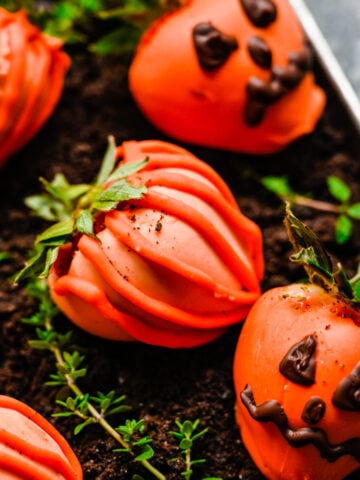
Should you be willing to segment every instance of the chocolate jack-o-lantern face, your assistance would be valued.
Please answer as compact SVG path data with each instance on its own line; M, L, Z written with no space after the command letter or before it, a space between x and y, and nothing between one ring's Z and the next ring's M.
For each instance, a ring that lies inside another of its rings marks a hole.
M324 94L314 83L311 71L311 51L305 40L304 34L287 1L279 0L190 0L180 9L161 18L150 28L141 41L129 72L129 83L132 94L145 115L160 129L177 139L219 148L256 153L270 153L283 147L294 139L312 130L320 116L325 102Z
M300 284L273 289L264 294L251 310L241 333L235 356L234 377L237 398L236 415L244 443L258 467L268 479L342 480L345 476L360 467L360 354L358 348L360 340L360 313L341 300L333 297L317 286Z

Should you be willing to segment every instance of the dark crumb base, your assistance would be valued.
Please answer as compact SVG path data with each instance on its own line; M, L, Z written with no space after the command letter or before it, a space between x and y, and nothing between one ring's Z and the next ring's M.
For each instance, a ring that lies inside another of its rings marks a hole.
M107 135L114 134L119 144L123 139L167 139L147 123L135 106L127 90L127 65L118 60L100 59L82 55L75 59L66 83L64 95L55 113L35 139L8 163L0 172L0 251L11 251L13 255L10 260L0 263L0 385L1 393L22 399L54 423L71 443L83 466L85 480L103 480L128 479L135 473L150 476L125 455L113 453L114 443L97 427L90 427L78 436L71 434L75 423L72 419L52 419L56 392L43 384L53 370L53 361L48 353L30 350L27 341L34 336L32 330L19 321L35 312L35 306L22 287L15 287L6 280L21 267L36 235L43 226L43 222L30 217L23 203L23 197L40 191L39 175L51 180L56 172L63 172L71 182L87 182L94 177L106 146ZM192 478L196 480L211 476L227 479L258 480L262 478L244 449L234 418L234 396L232 380L232 360L240 328L235 326L219 340L209 345L187 351L175 351L136 344L121 344L95 339L79 331L78 343L88 347L89 374L83 388L91 392L115 389L118 394L126 394L128 403L134 407L130 417L145 419L157 453L152 462L171 479L180 479L181 462L168 463L177 453L174 440L166 433L174 428L174 419L200 419L201 426L210 429L194 449L194 458L206 458L206 463L197 467ZM354 192L353 201L360 201L359 179L360 175L359 140L336 97L319 73L319 80L328 91L328 105L322 120L313 134L296 142L280 154L260 158L190 146L186 146L201 158L209 162L227 181L236 195L243 212L259 224L264 233L267 271L263 286L264 290L300 279L302 270L289 263L290 246L282 223L283 207L276 197L265 191L258 183L258 178L267 175L287 174L294 189L304 193L311 192L316 199L330 200L324 179L330 174L337 175L347 182ZM333 240L334 216L303 208L296 210L297 215L316 231L335 260L341 260L348 274L353 275L360 258L360 230L358 221L350 243L340 248ZM65 328L71 328L66 319L62 318ZM360 478L358 471L351 478Z

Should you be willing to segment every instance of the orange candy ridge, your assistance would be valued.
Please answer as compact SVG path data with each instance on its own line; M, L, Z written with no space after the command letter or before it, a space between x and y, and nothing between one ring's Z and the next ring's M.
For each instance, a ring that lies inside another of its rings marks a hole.
M190 0L181 8L162 17L149 28L139 45L129 71L129 86L135 100L146 117L158 128L175 139L205 146L258 154L267 154L281 149L295 139L312 131L320 117L325 103L325 93L315 84L308 60L298 68L297 62L304 53L311 54L305 43L304 34L287 0ZM276 10L276 18L266 26L255 26L245 11L243 4L249 4L254 10L273 5ZM209 54L210 62L207 68L201 67L193 39L193 27L206 23L199 28L200 47ZM250 125L243 120L248 106L249 88L256 97L250 109L255 116L262 112L263 119L255 125ZM206 29L213 29L206 40ZM223 63L217 61L228 54ZM223 35L217 36L216 29Z
M82 469L75 455L67 442L60 434L44 417L22 402L8 396L0 395L0 478L4 480L23 480L27 479L36 480L82 480Z
M345 302L330 295L316 285L295 284L269 290L255 303L246 320L240 336L234 359L234 378L236 393L236 416L244 443L257 466L268 480L341 480L360 466L360 413L358 395L360 384L359 372L360 368L358 347L360 340L360 313ZM295 366L296 374L305 375L314 358L313 383L303 384L278 368L284 357L288 363L287 368ZM258 418L254 419L241 396L246 388L251 390L253 397L251 403L254 410L256 405ZM283 435L270 414L281 405L282 411L278 418L286 427ZM337 404L333 399L335 392L341 391L347 406ZM309 351L303 340L310 337L316 341L314 352ZM310 437L314 433L313 442L300 441ZM267 418L260 419L260 412L266 413Z
M62 92L64 76L70 65L70 58L61 50L62 42L55 38L42 34L39 29L29 22L24 11L11 13L0 7L0 166L5 163L8 157L25 145L40 129L53 111Z
M149 161L143 169L128 178L135 185L145 185L148 190L142 199L125 202L117 210L106 213L102 220L103 226L96 234L101 241L82 235L76 245L63 247L57 263L50 273L49 282L52 297L64 313L75 323L90 333L115 340L137 340L151 344L176 348L200 345L219 337L229 326L242 320L260 293L260 282L263 272L262 237L257 225L241 213L228 187L211 167L180 147L160 141L124 142L117 152L124 162L131 162L148 157Z

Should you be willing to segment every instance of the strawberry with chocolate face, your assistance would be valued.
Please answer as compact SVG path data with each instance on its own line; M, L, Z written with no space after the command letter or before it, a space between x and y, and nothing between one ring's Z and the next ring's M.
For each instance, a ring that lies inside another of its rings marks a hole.
M310 276L311 283L302 283L271 289L259 299L249 313L239 339L234 362L234 378L237 398L236 415L244 443L257 466L268 479L275 480L305 479L310 480L340 480L360 466L360 356L358 346L360 342L360 314L358 298L353 298L358 287L349 283L341 269L333 274L330 260L313 234L288 211L287 222L291 238L298 251L293 259L304 264Z
M269 153L281 149L294 139L313 130L323 110L325 99L323 91L315 85L311 67L311 53L294 13L286 0L189 0L180 9L163 17L150 27L140 43L129 72L130 89L139 107L154 125L176 139L207 146L251 153Z
M81 467L74 453L66 441L50 423L38 413L22 402L8 396L0 395L0 478L4 480L22 480L26 479L37 480L82 480L83 476Z
M137 160L149 158L145 167L127 178L131 184L145 186L147 191L142 198L120 202L116 208L95 217L95 236L83 234L74 238L60 249L58 258L49 276L49 283L53 300L71 320L89 333L116 340L136 340L155 345L171 347L191 347L211 341L223 334L229 326L242 320L260 293L260 281L263 269L262 240L260 229L241 213L228 187L211 167L180 147L159 141L124 142L118 150L122 165L129 165Z
M70 65L70 58L61 50L62 42L55 38L42 34L39 29L29 22L24 11L11 13L0 7L0 155L0 166L6 161L8 157L18 150L38 132L55 108L63 89L64 76Z

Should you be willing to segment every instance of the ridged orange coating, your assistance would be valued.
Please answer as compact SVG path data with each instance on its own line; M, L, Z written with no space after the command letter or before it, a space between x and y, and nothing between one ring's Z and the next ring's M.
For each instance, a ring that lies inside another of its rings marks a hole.
M125 163L149 157L145 168L128 178L135 185L144 184L148 190L142 199L127 202L115 210L105 214L104 227L97 234L100 241L84 235L78 241L65 273L57 267L68 254L69 246L65 247L49 277L50 288L54 300L69 318L90 333L119 340L135 339L147 343L170 347L189 347L206 343L220 336L229 326L242 320L260 293L260 281L263 271L262 236L258 226L241 213L228 187L211 167L180 147L161 141L130 141L123 144L118 151Z
M0 167L15 152L25 145L40 129L53 111L59 99L63 89L64 77L70 65L70 59L62 50L62 42L55 38L42 34L40 30L29 22L24 11L12 13L0 7Z
M10 478L14 480L82 480L83 476L81 467L73 451L62 435L43 417L26 404L11 397L0 395L0 478L5 479Z

